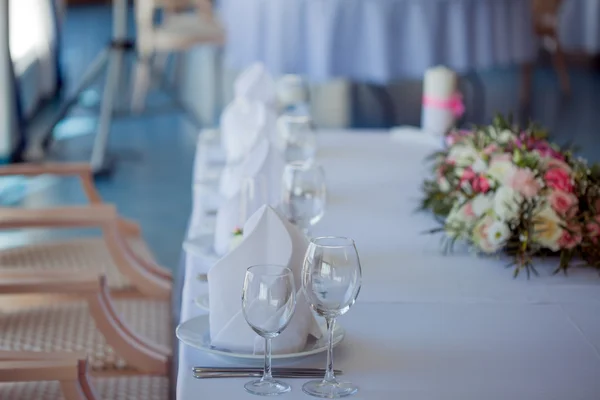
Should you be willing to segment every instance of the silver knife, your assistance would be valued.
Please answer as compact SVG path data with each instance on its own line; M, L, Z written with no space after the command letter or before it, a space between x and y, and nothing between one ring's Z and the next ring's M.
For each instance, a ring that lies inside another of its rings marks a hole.
M262 377L262 372L206 372L194 372L193 376L197 379L224 378L248 378L255 377L259 378ZM308 373L288 372L273 371L272 375L276 378L297 378L301 379L318 378L322 378L324 374L312 372Z
M193 367L192 370L194 373L209 372L221 372L244 373L262 373L264 368L254 367ZM272 372L285 373L312 373L323 374L327 371L325 369L317 368L286 367L276 367L272 369ZM343 374L343 370L334 370L334 373L339 375Z

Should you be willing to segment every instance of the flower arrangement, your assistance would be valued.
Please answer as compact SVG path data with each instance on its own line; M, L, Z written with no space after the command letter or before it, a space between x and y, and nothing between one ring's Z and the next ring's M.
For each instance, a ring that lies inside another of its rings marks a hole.
M424 197L422 208L433 212L443 225L429 233L445 232L445 249L451 251L456 241L467 241L477 252L489 254L505 252L513 257L514 277L524 270L529 278L531 272L537 274L533 264L534 257L549 254L560 255L560 260L556 272L567 270L576 259L588 265L600 268L600 166L591 166L583 159L574 157L572 152L550 142L545 131L532 125L525 129L516 128L510 121L499 115L490 126L450 132L446 137L446 149L432 155L434 177L423 184Z

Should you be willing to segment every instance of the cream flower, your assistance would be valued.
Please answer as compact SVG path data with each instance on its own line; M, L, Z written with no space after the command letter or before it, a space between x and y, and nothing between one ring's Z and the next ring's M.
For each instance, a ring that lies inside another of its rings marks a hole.
M516 137L513 132L507 129L498 133L496 139L499 143L504 144L508 143L514 139Z
M503 222L499 221L494 221L489 227L487 231L487 239L491 247L500 249L499 248L503 247L510 236L510 230L507 224Z
M490 254L498 251L501 248L490 241L489 238L490 227L494 224L494 220L491 216L486 216L479 221L476 225L473 230L472 238L473 242L482 252Z
M560 246L559 242L563 234L563 230L560 225L562 221L555 211L551 207L550 205L546 205L534 216L533 220L534 228L533 241L544 247L554 251L560 250Z
M499 218L504 221L510 221L516 218L518 215L523 198L517 191L507 186L503 186L496 190L494 201L494 211Z
M457 167L463 167L470 166L480 157L476 149L470 146L464 145L457 145L452 147L448 155L447 159L452 162L454 162Z
M478 155L476 159L474 161L472 167L473 172L478 173L484 173L487 169L488 167L484 160Z
M494 196L491 194L478 194L472 201L472 210L476 217L480 217L486 213L493 208L494 202Z
M496 160L492 159L487 174L489 176L501 184L505 184L513 175L516 169L516 168L512 161L504 160Z

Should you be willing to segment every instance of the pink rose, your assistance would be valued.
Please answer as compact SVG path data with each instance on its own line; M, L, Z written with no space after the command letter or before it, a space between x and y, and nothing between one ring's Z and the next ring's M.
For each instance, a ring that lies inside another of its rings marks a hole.
M563 249L572 249L581 243L582 239L581 231L579 227L575 226L569 226L568 228L563 230L562 236L559 241L559 246Z
M477 193L487 193L490 189L490 185L488 180L485 176L481 175L480 175L473 179L472 184L473 190Z
M532 170L520 168L515 170L515 172L510 177L508 181L508 186L515 190L526 198L532 198L536 196L541 188L540 184L537 180L535 175Z
M557 190L553 190L549 195L550 204L554 211L558 214L562 216L573 216L576 214L577 210L578 201L577 197L570 193L565 192Z
M463 172L463 173L460 179L461 182L467 181L469 182L475 178L476 176L471 167L467 167Z
M547 186L553 189L562 191L567 192L573 192L574 186L570 174L566 171L562 169L558 168L552 168L545 173L544 178L546 182Z

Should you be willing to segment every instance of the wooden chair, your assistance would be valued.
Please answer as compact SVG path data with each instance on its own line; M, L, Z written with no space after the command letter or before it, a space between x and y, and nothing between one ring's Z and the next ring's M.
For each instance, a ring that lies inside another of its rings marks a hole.
M552 54L553 64L558 76L561 90L564 94L570 94L570 81L565 57L558 35L558 16L563 0L532 0L532 6L533 28L535 33L542 41L545 46ZM523 101L529 101L531 92L531 86L533 70L533 64L529 63L523 66L521 97Z
M18 273L30 271L44 272L54 270L77 272L86 271L107 275L109 287L114 294L137 292L149 297L170 299L172 274L157 264L141 237L139 227L134 223L119 216L113 206L104 204L93 183L92 172L87 164L20 164L0 167L0 176L18 175L31 176L50 174L62 176L73 175L78 176L91 205L41 209L5 208L0 207L0 230L5 229L43 228L62 229L87 227L100 229L103 235L98 238L75 239L23 246L0 250L0 273Z
M186 51L194 46L203 44L222 45L225 39L224 30L213 14L210 0L135 0L136 39L138 61L136 66L132 99L132 110L139 113L144 107L146 95L150 85L152 74L152 58L157 55L164 55L176 52ZM161 23L155 25L154 20L155 11L163 9L164 15ZM187 12L191 7L194 12Z
M49 354L69 352L78 358L87 357L94 375L103 377L128 375L168 376L168 361L171 355L171 340L169 302L151 299L136 298L113 300L106 285L106 278L88 274L78 274L55 272L42 275L36 273L14 274L10 275L0 274L0 361L9 361L17 358L42 359Z
M168 387L169 383L167 377L147 376L132 376L109 378L94 378L88 375L88 365L85 359L78 359L67 353L53 353L39 359L15 356L11 361L0 361L0 398L4 400L30 400L34 399L53 400L102 400L129 399L162 400L168 399Z

